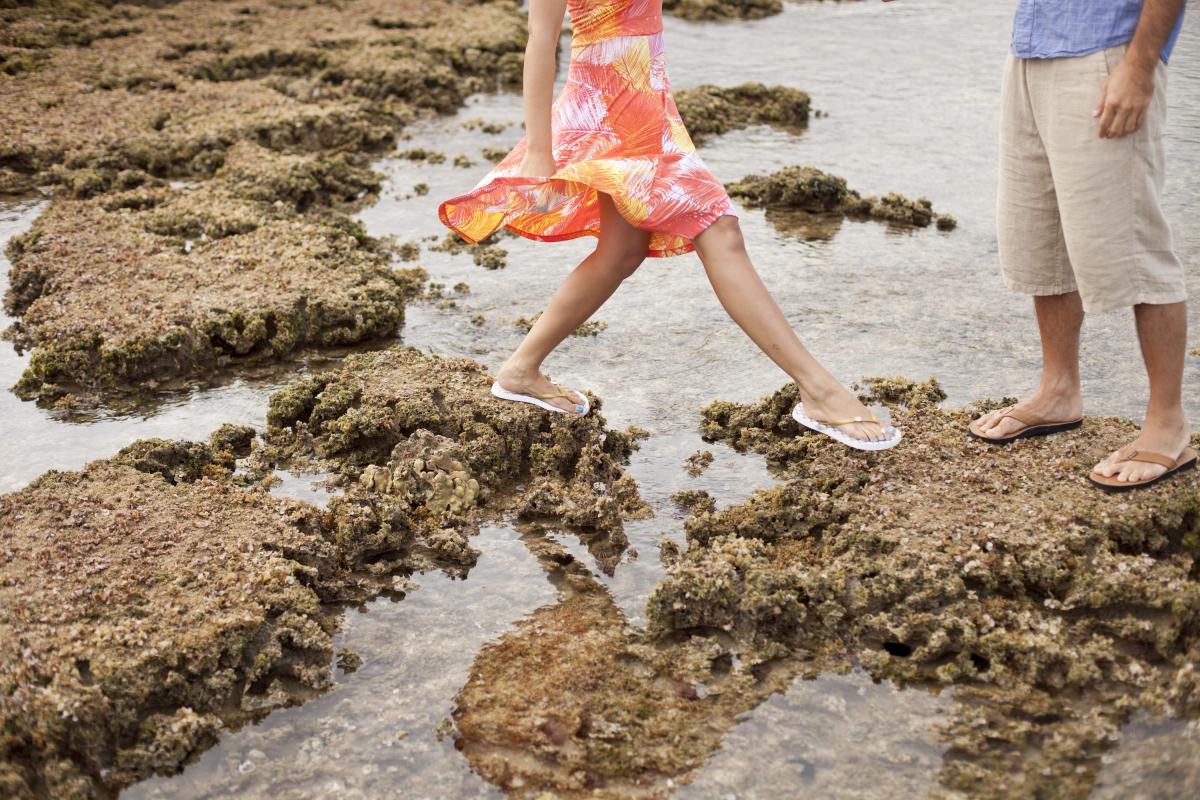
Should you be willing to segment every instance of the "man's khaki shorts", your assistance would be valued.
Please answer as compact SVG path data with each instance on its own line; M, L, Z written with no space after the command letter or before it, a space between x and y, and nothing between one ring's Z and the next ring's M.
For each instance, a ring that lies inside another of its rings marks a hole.
M1163 131L1166 112L1166 67L1158 62L1154 98L1137 133L1118 139L1099 139L1099 120L1093 116L1105 80L1124 55L1125 44L1080 57L1049 59L1008 59L1003 82L999 172L998 223L999 254L1005 281L1011 289L1034 295L1057 295L1079 290L1086 312L1099 312L1146 303L1163 304L1186 300L1183 267L1172 247L1171 231L1159 205L1164 173Z

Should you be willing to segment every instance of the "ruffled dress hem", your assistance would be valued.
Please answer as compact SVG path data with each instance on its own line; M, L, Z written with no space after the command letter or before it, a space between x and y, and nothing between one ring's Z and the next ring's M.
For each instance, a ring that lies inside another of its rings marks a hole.
M584 191L609 194L588 183L577 179L567 180L552 176L545 178L530 176L496 176L489 182L464 195L448 199L439 204L438 215L441 222L469 244L477 244L503 228L526 239L542 242L562 242L588 236L599 238L599 231L587 227L550 234L536 233L511 224L510 219L523 214L504 214L500 221L482 237L474 238L452 222L446 210L450 206L468 203L501 187L524 187L533 188L554 184L572 187L584 187ZM618 211L627 222L634 227L652 234L664 233L688 240L686 244L680 247L662 249L648 248L647 257L662 258L688 254L695 251L693 240L723 216L738 217L727 199L719 208L712 209L699 216L694 217L696 223L692 232L674 230L667 232L645 227L628 217L621 209L619 203L615 204Z

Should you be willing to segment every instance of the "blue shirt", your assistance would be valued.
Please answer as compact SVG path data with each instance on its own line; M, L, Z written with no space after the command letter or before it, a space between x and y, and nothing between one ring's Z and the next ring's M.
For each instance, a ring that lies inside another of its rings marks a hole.
M1020 0L1015 16L1012 40L1012 53L1019 58L1051 58L1080 56L1129 42L1132 38L1142 10L1142 0ZM1163 47L1162 60L1167 62L1182 26L1183 12Z

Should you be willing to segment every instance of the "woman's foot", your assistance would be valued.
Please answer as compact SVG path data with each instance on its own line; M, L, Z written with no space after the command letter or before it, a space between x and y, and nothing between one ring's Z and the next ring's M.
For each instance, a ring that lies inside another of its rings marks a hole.
M524 369L510 364L506 362L497 373L496 381L501 388L509 392L537 397L554 394L564 391L571 397L545 397L544 401L568 413L581 414L580 408L587 408L586 399L577 392L561 389L536 369Z
M834 382L831 386L821 391L809 393L802 392L804 410L807 416L818 421L831 421L861 418L864 422L850 422L836 427L851 438L866 442L879 442L892 438L888 424L882 421L872 422L875 417L874 412L866 406L851 392L839 383Z

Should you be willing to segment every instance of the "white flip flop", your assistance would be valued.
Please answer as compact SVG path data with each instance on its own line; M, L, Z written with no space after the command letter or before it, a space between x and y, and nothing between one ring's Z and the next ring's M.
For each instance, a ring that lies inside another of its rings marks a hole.
M549 411L567 414L572 413L545 401L563 396L573 403L573 397L566 391L554 384L559 391L555 393L540 395L528 395L511 392L502 388L497 381L492 383L491 394L501 399L531 404ZM590 411L590 404L586 396L581 392L576 392L583 400L582 404L575 403L575 414L582 417Z
M899 444L903 435L901 430L890 425L885 426L873 415L868 419L857 417L844 420L828 421L819 421L808 416L805 412L802 403L797 403L792 412L792 417L801 425L831 438L848 447L865 451L880 451L892 448ZM888 438L878 441L870 441L853 438L838 428L839 426L857 423L870 423L872 422L880 424Z

